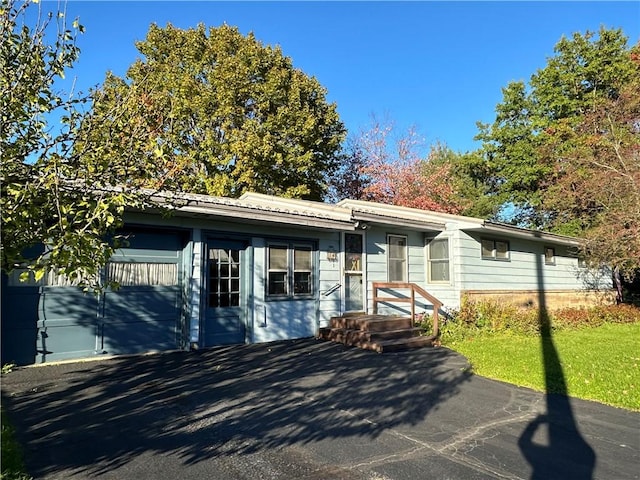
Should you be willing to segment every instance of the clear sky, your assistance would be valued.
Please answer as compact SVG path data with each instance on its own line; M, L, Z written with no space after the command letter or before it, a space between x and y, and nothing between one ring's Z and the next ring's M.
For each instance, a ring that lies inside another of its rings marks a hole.
M460 153L480 146L472 139L477 133L476 121L493 122L495 107L502 99L501 88L514 80L528 80L537 69L544 67L558 40L575 32L596 31L602 26L623 29L631 45L640 41L640 2L551 1L529 2L417 2L311 2L115 1L105 2L68 0L67 17L78 17L87 30L79 39L80 60L68 76L75 77L77 86L83 91L102 82L106 71L122 76L139 55L133 43L144 39L150 23L188 28L200 23L214 27L225 23L238 27L242 33L253 32L262 44L279 45L296 67L317 78L328 91L328 100L336 103L340 116L350 133L355 134L369 126L371 115L392 118L400 132L414 124L429 144L439 140ZM55 9L58 2L44 2L44 9Z

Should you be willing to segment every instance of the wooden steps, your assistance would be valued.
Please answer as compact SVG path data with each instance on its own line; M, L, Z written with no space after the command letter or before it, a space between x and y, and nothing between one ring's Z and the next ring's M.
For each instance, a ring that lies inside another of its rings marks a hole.
M435 336L420 336L420 328L413 327L413 323L410 317L383 315L349 314L338 317L331 317L329 327L319 328L318 339L326 340L375 351L379 353L404 350L414 348L433 346L435 340Z

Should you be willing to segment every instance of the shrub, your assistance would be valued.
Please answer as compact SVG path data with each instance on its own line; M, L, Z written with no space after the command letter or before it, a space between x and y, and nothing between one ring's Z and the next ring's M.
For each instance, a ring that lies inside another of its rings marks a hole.
M571 328L594 327L609 323L633 323L640 322L640 308L630 305L601 305L588 308L567 308L554 311L552 315L552 320L554 327L558 329Z
M480 335L495 333L509 333L530 335L540 334L540 310L533 308L525 309L506 303L489 300L476 301L464 297L460 309L456 311L449 311L441 323L440 334L443 341L450 343ZM595 327L609 323L631 323L640 322L640 308L629 305L602 305L586 308L565 308L547 313L553 330L573 329Z
M532 332L537 331L538 326L537 311L529 309L524 309L508 303L489 300L474 301L468 298L463 298L460 310L456 312L453 312L449 321L459 323L473 329L492 332L511 330L523 332Z
M0 480L31 480L32 477L25 473L25 469L22 456L22 450L15 437L15 431L12 425L9 423L4 409L0 409L1 456L2 462L0 476Z

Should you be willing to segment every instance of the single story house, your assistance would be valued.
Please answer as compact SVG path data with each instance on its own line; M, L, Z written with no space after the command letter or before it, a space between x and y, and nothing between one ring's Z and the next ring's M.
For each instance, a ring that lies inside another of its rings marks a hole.
M344 200L335 205L248 193L237 199L185 194L178 197L181 205L168 216L149 211L127 212L124 232L128 237L128 247L118 250L104 270L105 279L118 281L120 289L108 290L97 297L68 284L65 279L51 275L38 282L20 283L18 271L2 279L2 363L30 364L100 355L208 347L225 344L266 342L314 336L332 317L348 312L372 312L378 283L416 284L441 301L446 308L458 308L464 295L479 298L507 299L523 305L534 305L543 297L549 307L588 302L601 292L609 292L613 286L608 272L590 272L576 255L577 239L472 218L362 201ZM409 312L407 303L382 302L379 313ZM433 305L418 299L417 311L429 313Z

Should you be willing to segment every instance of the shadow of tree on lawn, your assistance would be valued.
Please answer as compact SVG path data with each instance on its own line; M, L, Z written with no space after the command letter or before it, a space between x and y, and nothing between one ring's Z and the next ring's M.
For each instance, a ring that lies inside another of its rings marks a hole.
M560 358L553 340L551 320L548 312L544 290L544 275L541 255L536 255L536 264L538 284L539 325L540 329L541 351L545 378L546 392L545 396L547 413L538 416L528 424L519 439L518 446L532 468L531 480L571 479L580 480L592 478L596 460L595 452L579 432L568 394L567 386Z

